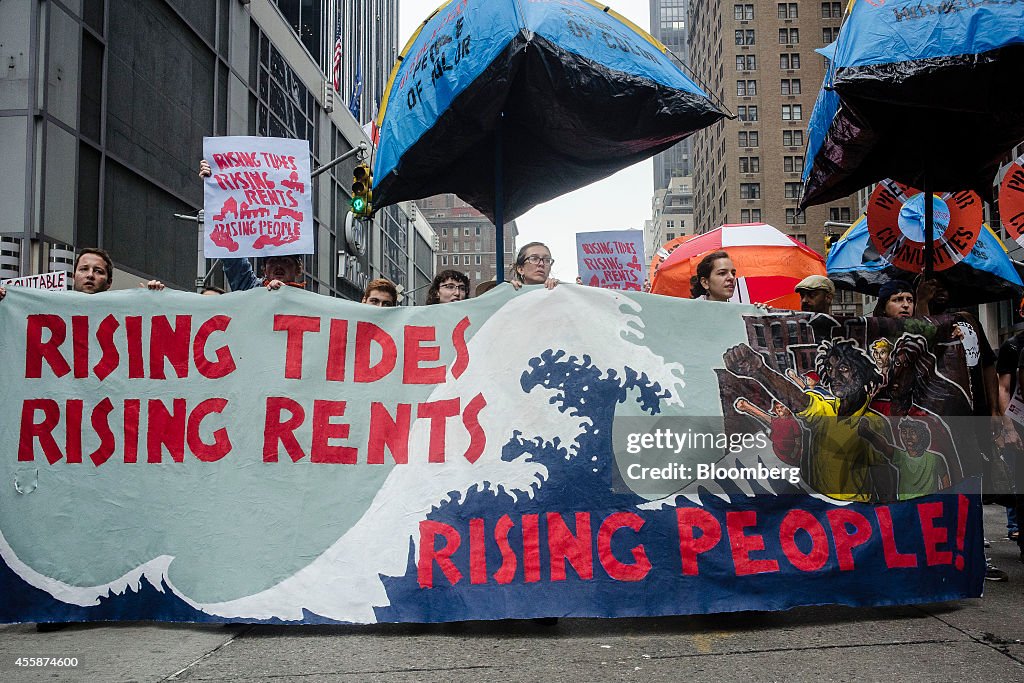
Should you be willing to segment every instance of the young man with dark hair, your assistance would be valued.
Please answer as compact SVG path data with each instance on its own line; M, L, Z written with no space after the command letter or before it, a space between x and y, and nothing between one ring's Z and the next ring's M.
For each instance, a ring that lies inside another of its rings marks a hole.
M393 282L384 278L379 278L370 281L367 285L361 303L382 307L395 307L397 300L397 289Z

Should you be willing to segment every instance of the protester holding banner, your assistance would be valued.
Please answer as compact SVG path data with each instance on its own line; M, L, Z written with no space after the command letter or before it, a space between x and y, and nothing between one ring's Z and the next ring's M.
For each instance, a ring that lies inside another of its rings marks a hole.
M262 286L272 291L286 285L301 288L306 286L301 280L303 273L303 265L301 255L277 255L268 257L264 262L263 279L257 277L249 261L243 258L222 258L222 265L230 287L232 291L245 291ZM212 175L212 169L207 159L201 159L198 175L204 179Z
M560 282L555 278L550 277L550 273L554 260L548 247L540 242L530 242L522 247L519 251L514 265L513 278L509 283L517 290L523 285L544 285L546 289L552 289Z
M361 303L381 307L395 307L397 300L397 289L394 283L387 279L383 278L379 278L370 281L367 285Z
M835 286L829 278L821 275L810 275L802 280L795 286L794 291L800 296L801 312L821 313L826 314L831 313L831 307L835 292Z
M1021 481L1024 477L1024 465L1022 461L1024 442L1020 436L1024 426L1017 420L1024 420L1024 410L1018 390L1018 376L1021 370L1021 352L1024 347L1024 330L1020 330L1002 344L999 350L996 368L999 384L999 411L1014 424L1012 429L1004 431L1002 438L997 436L996 444L1015 476L1015 499L1014 506L1007 509L1007 539L1020 544L1019 524L1024 488Z
M73 290L80 293L93 294L109 290L112 283L113 271L112 262L108 254L103 250L95 248L82 248L76 256L73 268Z
M995 365L996 357L980 324L973 315L960 311L951 313L954 317L952 340L962 345L964 349L972 398L972 407L974 434L982 460L986 464L983 475L984 489L989 495L987 500L1013 508L1012 481L1001 452L994 450L993 438L1005 442L1008 437L1006 432L1014 430L999 408L999 391ZM937 277L919 282L916 294L916 313L919 318L948 313L949 291ZM986 580L1005 581L1008 577L1006 572L997 568L988 560ZM991 422L980 419L991 416Z
M701 260L696 269L696 274L691 279L691 294L693 298L711 301L726 302L730 300L735 289L737 273L736 269L727 252L723 251L716 251L708 254Z
M914 289L910 283L902 280L892 280L883 284L879 291L878 299L872 313L873 317L908 318L913 317L915 312Z
M435 276L428 290L426 301L426 305L459 301L468 298L469 288L469 279L467 275L455 270L444 270Z
M288 256L269 256L263 262L263 278L259 280L247 259L222 259L224 272L232 291L245 291L262 286L271 291L279 289L283 286L289 286L299 288L305 288L305 283L301 281L303 274L303 266L302 257L297 255Z
M113 268L109 255L103 250L95 248L83 248L77 255L73 266L72 281L73 290L81 293L94 294L109 290L112 282ZM56 291L66 291L67 271L59 271L10 279L2 281L8 285ZM150 290L160 291L166 288L161 281L153 279L139 285ZM0 285L0 301L6 294L6 288Z

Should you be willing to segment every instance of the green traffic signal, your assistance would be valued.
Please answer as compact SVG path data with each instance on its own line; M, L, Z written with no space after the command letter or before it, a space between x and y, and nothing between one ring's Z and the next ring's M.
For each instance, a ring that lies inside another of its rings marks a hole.
M369 166L363 163L359 163L353 170L352 195L352 210L355 215L361 217L366 217L372 212L369 204L372 182L372 176Z

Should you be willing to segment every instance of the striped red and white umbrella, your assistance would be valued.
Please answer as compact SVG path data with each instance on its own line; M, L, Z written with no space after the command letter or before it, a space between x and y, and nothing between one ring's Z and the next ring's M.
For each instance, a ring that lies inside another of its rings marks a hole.
M658 248L653 256L649 267L648 280L653 283L657 272L661 264L679 245L696 237L696 235L684 235L668 241L662 247Z
M659 266L652 282L652 293L687 298L691 296L690 281L701 259L708 253L719 250L727 251L737 270L738 281L733 299L745 303L770 303L774 306L799 308L799 299L794 296L794 285L811 274L826 275L825 258L809 247L768 224L754 223L750 224L729 224L695 237L678 246Z

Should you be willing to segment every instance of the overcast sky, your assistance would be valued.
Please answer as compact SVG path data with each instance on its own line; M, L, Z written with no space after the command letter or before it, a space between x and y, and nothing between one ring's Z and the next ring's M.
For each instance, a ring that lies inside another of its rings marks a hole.
M643 229L644 221L650 218L653 189L653 168L651 160L646 160L605 179L536 207L516 220L520 233L518 245L532 241L542 241L550 247L555 260L554 275L565 282L576 278L575 232L634 228ZM432 11L442 4L441 0L399 0L399 49L403 47L413 32ZM612 8L642 28L649 29L649 0L618 0L609 3Z

